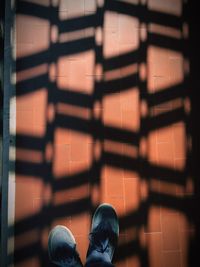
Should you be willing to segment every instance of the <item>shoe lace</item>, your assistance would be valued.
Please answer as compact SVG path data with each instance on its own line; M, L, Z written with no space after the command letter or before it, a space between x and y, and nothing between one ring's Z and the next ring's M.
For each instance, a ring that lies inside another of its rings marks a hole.
M104 253L105 251L107 252L115 245L117 241L116 234L113 232L111 224L108 222L102 222L89 234L89 238L91 246L95 248L98 252Z
M75 266L76 262L77 262L76 257L76 253L75 248L66 249L66 247L62 247L64 248L59 248L59 250L57 250L56 254L55 263L61 267L70 267ZM77 256L78 258L78 255Z

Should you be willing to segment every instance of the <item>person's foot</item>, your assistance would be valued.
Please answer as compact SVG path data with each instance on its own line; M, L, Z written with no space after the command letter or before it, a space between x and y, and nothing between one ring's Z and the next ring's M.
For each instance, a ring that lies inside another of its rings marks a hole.
M90 242L89 247L87 253L87 262L90 262L90 260L102 261L107 262L111 262L113 257L114 252L117 245L118 238L119 234L119 226L117 214L112 206L108 204L101 204L96 210L93 216L91 230L89 237Z
M56 264L57 266L64 267L70 267L72 266L79 267L83 266L80 259L77 251L76 250L76 244L74 236L68 228L64 226L58 225L52 229L49 235L48 243L48 247L49 257L52 263Z

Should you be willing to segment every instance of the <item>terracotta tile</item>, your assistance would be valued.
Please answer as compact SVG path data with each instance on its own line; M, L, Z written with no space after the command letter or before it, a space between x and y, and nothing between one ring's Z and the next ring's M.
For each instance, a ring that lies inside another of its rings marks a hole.
M105 169L105 176L109 178L111 177L115 179L116 177L116 179L118 178L120 178L118 179L123 178L123 174L121 169L119 168L114 167L110 166L106 166Z
M68 11L67 1L68 3L68 1L61 0L59 4L59 11Z
M179 231L178 220L177 214L174 212L168 212L170 211L162 212L164 211L162 208L161 218L161 222L163 238L163 250L176 250L180 249Z
M134 210L137 210L139 206L140 202L140 193L139 188L140 184L139 183L139 179L135 178L131 179L124 179L125 195L125 205L126 211L127 213Z
M118 44L119 40L118 38L119 36L117 32L113 32L112 29L104 29L104 39L103 54L105 58L113 57L118 55L119 53L119 48Z
M70 157L71 161L85 161L89 160L88 149L88 144L85 142L80 142L76 141L78 142L73 142L71 145L71 152Z
M83 161L71 161L70 164L69 175L74 175L82 173L80 172L84 172L86 171L90 168L90 164L85 160ZM89 180L89 177L88 178Z
M21 108L17 108L16 113L16 122L17 124L16 129L17 133L25 134L30 135L32 135L34 127L34 112L33 108L29 107L31 108L25 109Z
M163 267L171 266L174 267L181 267L180 256L180 252L163 252L162 256L163 258Z
M170 72L169 55L169 50L163 48L159 48L154 46L149 46L148 50L148 54L149 72L149 76L152 77L169 77Z
M25 176L18 176L16 179L16 186L15 203L16 207L15 211L15 215L17 220L31 215L32 214L39 212L42 206L42 202L41 193L42 193L43 185L41 181L36 178L32 177L28 178Z
M139 117L138 111L139 107L139 93L138 88L130 88L129 90L122 92L120 92L120 102L122 111L125 110L134 110Z
M148 91L153 94L154 93L164 90L164 89L169 87L170 86L171 86L170 78L168 76L162 77L163 76L158 76L158 77L153 75L153 72L151 76L150 74L148 77ZM154 63L150 62L149 64L150 68L149 71L152 72L151 68L153 67L152 64ZM156 104L156 100L155 103L153 104Z
M148 139L148 154L147 156L150 163L158 164L158 159L157 142L157 132L155 131L153 131L149 134Z
M59 76L57 77L56 78L56 85L58 88L59 89L64 90L68 90L69 86L68 83L68 77L66 76Z
M47 120L46 113L47 95L47 91L44 87L43 89L37 91L37 93L35 93L34 102L34 126L37 127L39 126L40 127L44 128L44 132L46 128L46 118Z
M146 158L148 154L146 153L150 152L148 150L148 139L146 137L142 137L139 142L139 152L141 157Z
M87 88L86 79L86 63L83 61L85 60L71 60L70 63L70 71L68 79L68 84L69 88L74 91L85 92L90 92L90 88Z
M119 28L119 15L115 12L107 11L105 12L104 25L104 29L112 32L118 32Z
M54 201L55 205L57 205L67 203L73 198L84 198L89 196L89 185L87 182L86 184L71 188L63 188L63 190L58 192L54 193ZM66 179L67 181L67 178Z
M160 212L160 208L158 207L152 207L154 206L150 207L148 214L148 221L147 232L151 233L152 232L161 232L161 223Z
M169 59L170 69L170 79L174 84L178 84L182 82L183 82L184 78L183 65L183 55L182 57L181 53L177 53L173 52Z
M154 179L152 178L149 183L149 189L151 192L155 192L160 193L161 192L160 185L162 181L158 180L159 179Z
M38 163L38 164L42 162L43 156L43 155L40 151L29 149L25 149L17 148L16 153L16 157L18 160L30 162L34 163Z
M192 233L189 231L180 231L180 253L181 263L181 267L186 267L188 266L189 254L188 247L189 249L189 244Z
M121 115L120 98L120 94L116 93L117 94L114 94L107 96L103 99L103 122L108 125L112 125L114 126L121 127Z
M53 222L52 223L51 228L50 230L54 228L54 227L58 225L62 225L70 229L71 231L70 226L71 228L71 217L60 217L58 218L54 218Z
M126 15L120 14L119 17L119 43L122 44L132 44L134 50L135 49L138 47L139 43L139 38L138 34L139 22L137 18L131 17Z
M96 11L96 1L94 0L85 0L84 5L85 3L85 13L88 12L92 12L92 13Z
M42 197L44 204L45 205L49 205L51 202L53 195L53 189L51 185L51 184L46 183L43 187L42 193Z
M145 24L140 25L137 18L132 17L107 10L104 17L103 39L100 26L96 31L92 28L58 35L58 29L55 24L50 30L49 21L31 16L20 15L17 19L17 57L31 55L49 47L50 42L69 42L90 36L94 36L99 44L103 41L103 56L107 58L120 55L133 51L138 48L141 35L141 29L147 29ZM150 206L148 216L148 232L144 232L143 226L139 229L131 225L125 229L120 229L120 245L124 245L133 240L139 240L140 247L149 249L149 267L163 267L167 266L186 267L188 249L190 236L192 229L184 215L168 209ZM105 166L101 169L100 182L93 191L95 196L93 202L97 205L102 202L107 202L113 205L120 217L139 208L140 201L148 199L149 191L180 197L186 194L192 194L194 187L190 180L186 185L181 187L151 179L150 183L145 181L141 181L137 169L133 171ZM41 164L44 156L47 162L52 162L54 176L67 180L68 176L76 178L81 173L90 169L93 159L93 150L96 161L100 159L102 153L99 143L95 144L89 134L56 127L54 134L54 143L48 142L42 154L32 150L17 150L17 159ZM51 82L56 82L59 89L92 95L94 88L94 80L102 79L103 72L102 67L94 69L95 54L92 49L85 52L76 53L59 58L57 62L49 67L45 64L18 73L17 80L21 81L47 73ZM140 78L148 79L148 93L155 93L183 81L183 58L178 52L149 45L147 52L148 56L148 66L142 61L142 65L132 64L105 73L105 82L131 75L139 71ZM140 116L155 116L182 105L181 100L169 101L145 110L142 115L139 99L139 91L137 87L133 87L126 91L105 96L102 105L98 102L94 109L95 118L103 117L104 124L135 132L140 130ZM88 110L68 105L57 105L52 108L47 102L47 88L17 98L17 112L11 116L16 116L17 128L17 133L44 138L47 123L52 123L55 119L56 113L90 120L90 114ZM94 194L90 191L89 182L73 188L64 188L58 192L53 192L50 185L44 186L43 182L36 177L17 177L16 188L16 220L39 213L44 205L52 201L55 207ZM150 133L149 137L144 143L144 153L139 156L146 156L151 163L183 171L185 166L185 145L186 139L184 125L177 124L172 131L173 126L169 126ZM70 228L75 236L82 261L85 262L85 257L88 246L88 236L91 220L90 215L86 212L70 216L61 216L54 219L52 225L62 224ZM63 0L58 2L59 19L65 21L74 18L91 15L96 11L96 2L92 0ZM141 151L139 147L106 140L103 150L136 159ZM181 12L181 0L173 0L165 1L149 0L148 9L180 16ZM138 267L142 265L142 259L133 251L132 255L116 263L116 267ZM17 237L16 243L18 247L30 244L38 239L38 233L33 230ZM20 267L24 266L39 267L40 263L38 258L32 258L19 263ZM41 244L45 250L47 246L48 228L44 228L41 234ZM160 28L162 34L173 36L179 32L166 28ZM33 0L32 2L49 7L50 1ZM129 4L143 4L143 0L124 0ZM52 1L52 5L57 9L56 1ZM160 26L156 25L158 32ZM28 91L29 88L21 88Z
M89 186L91 201L93 206L97 207L101 201L101 196L102 198L102 203L106 202L106 200L104 200L101 193L101 189L99 184L93 184L95 185L90 186L92 185Z
M184 170L184 169L186 166L186 159L184 158L178 158L180 159L176 159L174 160L175 168L176 170L180 170L180 171Z
M162 265L161 245L161 233L152 233L150 234L146 234L146 237L148 245L147 245L149 249L149 266L154 267L161 267Z
M140 123L139 110L123 110L121 113L122 121L122 125L123 129L131 130L132 131L137 132L139 129Z
M85 75L88 76L92 76L96 73L94 73L95 61L95 54L93 50L88 50L90 51L86 51L83 55L83 57L85 64ZM93 0L92 1L88 0L92 3Z
M110 196L111 197L123 197L124 195L124 191L123 175L122 170L115 168L111 167L107 167L106 170L106 180L105 178L106 184L106 195Z
M170 126L162 128L158 130L157 131L157 142L159 143L166 142L170 143L172 142L173 132L173 128Z
M33 198L33 208L35 212L35 213L39 213L42 209L44 203L42 198Z
M16 49L16 57L18 58L30 55L33 53L34 53L35 48L34 47L33 43L19 43L21 44L17 44Z
M72 116L85 119L85 120L89 120L91 118L90 114L90 110L88 108L78 107L80 106L75 106L70 104L58 103L56 107L56 109L57 113L68 116Z
M139 256L135 255L131 255L133 256L128 257L127 262L127 267L140 267L141 265L140 261Z
M179 123L175 125L173 130L174 138L174 152L175 158L185 158L186 154L186 142L185 127L184 123Z
M79 214L71 216L71 224L70 228L74 235L83 235L87 236L89 232L90 221L90 217L89 214L85 213L80 213L82 214Z
M128 53L130 53L135 50L134 49L135 44L133 43L119 43L118 47L117 45L118 50L118 54L121 55Z
M59 29L57 25L52 25L50 29L50 39L52 43L54 43L58 42L59 34Z
M147 246L147 240L145 230L146 226L144 226L140 227L140 229L138 231L138 235L140 236L138 236L141 248L144 250L148 249L146 248Z
M32 25L29 30L31 30L31 31L33 35L33 43L34 47L38 50L44 50L49 48L50 41L49 36L49 32L50 28L48 24L44 25Z
M113 197L123 197L124 194L123 189L123 178L111 177L107 177L106 180L107 191L107 195L109 195Z
M71 148L69 144L63 144L59 145L55 145L54 148L53 166L53 173L56 177L60 177L68 174L69 173L70 163Z
M56 76L60 76L69 77L70 73L70 64L71 62L67 56L62 56L64 57L59 57L58 61L57 62Z
M21 43L30 44L28 43L33 44L33 40L34 36L33 31L31 25L31 21L30 17L28 17L24 15L19 15L18 13L16 21L16 33L17 31L16 41L19 45Z
M91 140L89 135L78 133L73 132L72 136L71 137L71 150L70 159L73 161L87 161L91 160L91 151L90 149L92 145L90 142L90 140Z
M171 27L163 26L164 25L154 24L152 23L149 27L149 31L153 33L165 35L169 37L176 38L177 38L177 39L182 37L181 31L180 29L176 29Z
M19 82L25 80L32 79L30 78L36 77L40 75L45 75L47 73L48 69L48 64L44 63L45 64L41 64L37 66L31 67L27 69L21 70L23 71L18 71L17 74L17 78L16 76L17 82ZM31 102L34 99L30 99Z
M77 245L77 249L79 253L82 263L85 264L86 260L86 256L89 244L89 242L88 235L76 235L75 233L75 238Z
M92 136L89 134L83 132L75 131L71 130L71 136L70 143L72 144L77 143L81 143L92 144Z
M103 146L104 150L104 151L113 153L120 154L122 155L123 153L123 144L121 143L110 140L104 140Z
M106 175L107 167L104 165L102 168L100 175L100 198L102 203L105 202L108 196L107 193L107 179Z
M123 77L129 76L135 74L139 73L138 72L138 65L137 63L133 63L133 64L126 65L121 67L120 70L120 76ZM128 89L130 90L126 92L129 94L130 91L137 91L137 93L139 89L137 88L139 87L133 87L132 89ZM125 96L127 95L125 90L123 93L121 90L120 94L121 92L123 96L125 92ZM139 98L136 98L138 97L134 98L136 100ZM131 101L129 101L129 104L131 104ZM132 106L134 106L133 104Z
M123 155L125 156L132 157L133 159L138 157L139 150L138 145L128 144L123 143L122 145Z
M118 69L110 70L106 71L104 75L105 82L106 81L111 81L116 79L120 79L121 77L121 73L119 67Z
M173 183L162 181L160 181L160 193L163 194L167 195L171 195L175 197L177 192L177 185Z
M142 179L140 182L140 195L141 201L146 201L149 195L149 192L150 190L148 182L146 180Z
M158 157L158 161L160 165L165 166L170 168L174 168L174 161L173 148L173 144L171 143L160 143L157 145Z
M68 129L64 129L57 127L56 128L54 132L54 143L57 145L63 145L70 144L71 142L71 131Z
M167 101L161 104L157 105L154 106L151 111L151 116L159 116L160 114L164 114L168 112L172 111L173 107L174 109L179 107L180 106L175 106L176 104L174 100L172 101ZM166 128L167 127L163 128L166 129Z
M76 17L80 16L84 14L84 0L78 0L75 2L71 0L67 0L67 1L62 0L60 3L59 7L59 11L67 11L68 15L69 18Z
M124 169L123 171L123 175L124 179L135 179L136 177L136 180L139 176L139 174L135 171Z
M151 9L159 11L165 13L167 13L179 16L181 14L182 10L182 2L181 0L177 0L173 1L173 0L166 1L150 0L148 3L148 7Z

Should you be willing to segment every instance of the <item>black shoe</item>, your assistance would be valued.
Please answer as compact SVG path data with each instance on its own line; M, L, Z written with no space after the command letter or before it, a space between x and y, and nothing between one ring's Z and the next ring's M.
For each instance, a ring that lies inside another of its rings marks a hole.
M87 261L88 263L91 259L95 260L94 259L106 262L111 262L113 257L114 252L117 245L118 238L119 234L119 226L117 214L112 206L108 204L101 204L97 209L94 214L92 221L91 234L90 232L89 238L90 242L89 247L87 253Z
M83 266L77 251L76 250L76 244L75 239L73 235L69 229L67 227L59 225L53 228L49 235L48 243L48 247L49 257L52 263L56 264L57 266L64 267L81 267Z

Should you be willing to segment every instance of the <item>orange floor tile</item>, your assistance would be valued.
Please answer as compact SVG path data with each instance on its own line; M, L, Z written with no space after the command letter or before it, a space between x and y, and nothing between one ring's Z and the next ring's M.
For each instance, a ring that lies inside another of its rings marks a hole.
M64 0L59 1L41 0L25 0L18 3L16 22L17 83L16 88L16 177L15 238L15 267L32 267L49 266L47 247L48 233L53 226L61 224L70 228L74 234L82 260L85 264L92 213L100 203L107 202L114 206L119 216L120 228L119 244L114 259L115 267L189 267L189 248L194 228L183 205L193 193L193 183L187 171L187 160L189 149L187 117L189 109L188 98L185 92L184 54L180 47L187 42L187 38L182 38L183 10L188 7L180 0L147 1L128 0L124 1Z

